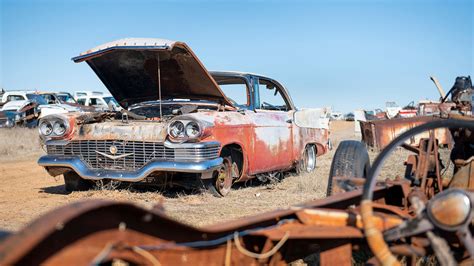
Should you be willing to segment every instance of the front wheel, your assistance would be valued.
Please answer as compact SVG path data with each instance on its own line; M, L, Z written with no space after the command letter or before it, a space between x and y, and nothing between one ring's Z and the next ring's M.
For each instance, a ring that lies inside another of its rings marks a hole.
M217 197L223 197L227 195L231 191L231 187L233 183L232 172L232 162L230 157L223 157L223 163L220 169L214 173L213 178L209 179L202 180L206 189L212 194Z
M92 187L92 183L87 180L81 178L78 174L73 171L70 171L63 174L64 179L65 183L65 190L68 192L79 191L83 191L88 190Z

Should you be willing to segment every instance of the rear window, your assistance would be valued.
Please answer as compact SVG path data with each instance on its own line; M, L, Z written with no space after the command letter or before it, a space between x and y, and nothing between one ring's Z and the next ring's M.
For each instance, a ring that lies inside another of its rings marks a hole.
M12 101L25 100L25 98L21 95L8 95L7 97L7 101Z

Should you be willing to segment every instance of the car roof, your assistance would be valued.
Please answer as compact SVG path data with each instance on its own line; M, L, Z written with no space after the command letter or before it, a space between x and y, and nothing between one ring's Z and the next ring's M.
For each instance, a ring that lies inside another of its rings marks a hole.
M252 76L259 77L267 79L273 80L273 79L267 76L259 74L249 72L235 71L210 71L208 72L212 75L221 76Z
M264 75L247 72L233 71L209 71L209 73L213 76L219 76L240 77L249 77L251 76L268 80L276 84L283 90L283 94L285 94L285 97L288 99L292 109L296 109L296 108L290 95L288 91L281 83L274 79Z

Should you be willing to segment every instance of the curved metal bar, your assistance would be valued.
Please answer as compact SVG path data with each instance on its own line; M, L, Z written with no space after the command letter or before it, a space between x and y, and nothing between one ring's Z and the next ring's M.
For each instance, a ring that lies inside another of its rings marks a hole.
M110 179L131 182L138 182L144 179L152 173L158 171L182 172L189 173L207 173L218 169L223 162L223 158L218 158L201 162L183 162L161 161L152 161L136 171L118 171L98 169L89 169L85 163L77 156L53 156L47 155L41 157L38 161L38 165L45 167L65 167L70 168L76 172L82 178L92 180Z
M396 148L404 143L408 139L413 136L421 133L425 131L432 130L440 128L469 128L474 129L474 124L472 121L452 119L442 120L429 122L427 123L411 129L405 132L396 138L378 155L373 164L369 172L365 183L363 189L364 193L362 199L365 200L372 200L372 192L375 186L377 176L379 175L382 166L389 154L393 152Z

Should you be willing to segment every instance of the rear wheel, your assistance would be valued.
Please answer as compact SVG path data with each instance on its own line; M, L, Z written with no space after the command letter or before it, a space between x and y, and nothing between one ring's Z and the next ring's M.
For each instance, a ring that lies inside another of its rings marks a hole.
M92 183L87 180L81 178L78 174L73 171L70 171L63 174L64 179L65 183L65 187L66 191L70 192L77 191L83 191L88 190L92 187Z
M315 145L310 144L305 147L305 150L303 154L303 157L299 166L299 172L303 172L310 173L314 171L316 167L316 149Z
M370 165L370 160L366 146L361 141L347 140L341 142L338 147L333 158L330 170L327 189L327 197L340 192L349 191L354 190L354 185L352 185L349 179L352 178L366 178Z
M232 162L231 157L224 157L222 166L219 170L215 172L213 178L203 180L205 186L208 191L212 194L217 197L223 197L227 195L230 191L233 183L232 172Z

